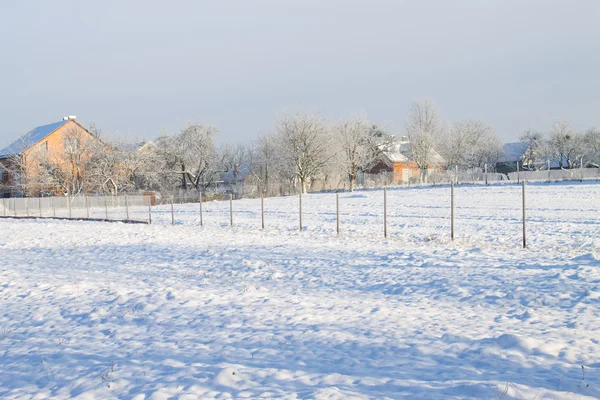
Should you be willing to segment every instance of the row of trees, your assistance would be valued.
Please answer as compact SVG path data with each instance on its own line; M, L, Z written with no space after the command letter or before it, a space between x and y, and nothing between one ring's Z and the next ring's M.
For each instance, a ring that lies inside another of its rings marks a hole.
M47 192L77 195L82 192L120 193L129 191L150 190L169 192L176 190L195 190L203 192L223 184L239 193L256 194L265 190L271 195L318 188L354 188L358 179L378 164L389 162L386 154L403 151L403 155L419 167L421 180L426 181L431 167L471 169L481 169L487 164L490 171L503 154L503 146L492 127L479 120L458 121L452 124L442 121L438 110L430 102L417 102L412 105L402 140L389 134L361 114L333 124L318 113L299 113L283 115L276 123L271 132L249 143L216 146L213 139L219 130L212 126L191 124L175 135L166 135L153 142L135 145L104 140L94 125L91 129L92 137L75 131L65 137L65 151L54 155L43 151L29 152L26 158L16 156L10 168L15 189L31 195ZM584 133L574 133L566 123L558 122L546 134L528 131L521 139L530 143L527 158L534 160L530 165L537 168L547 160L557 161L562 168L572 168L582 163L597 162L600 155L600 135L598 130L591 129Z
M570 126L568 122L562 121L557 121L547 133L529 130L524 133L521 137L521 141L529 143L529 148L527 151L526 158L529 162L531 169L539 169L545 167L546 163L549 161L559 168L564 169L569 169L588 166L596 166L600 165L600 130L592 127L583 132L575 132Z

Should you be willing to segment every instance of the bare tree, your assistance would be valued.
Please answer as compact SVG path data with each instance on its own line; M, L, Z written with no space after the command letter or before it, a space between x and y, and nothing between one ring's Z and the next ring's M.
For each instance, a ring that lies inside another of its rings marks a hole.
M502 144L499 138L495 134L492 128L481 121L473 120L461 121L453 124L446 138L444 148L444 156L449 166L460 166L468 168L481 167L486 164L494 165L502 153Z
M301 190L306 193L308 184L321 175L333 155L330 149L330 139L328 135L328 128L324 119L319 114L295 114L283 116L276 124L276 136L277 150L281 156L282 165L286 171L298 180L301 186Z
M357 176L360 171L364 171L375 164L381 154L389 147L390 141L388 137L383 137L378 129L368 121L364 115L359 115L351 119L342 122L333 127L333 132L338 146L337 153L337 161L349 181L350 191L354 190Z
M427 101L420 101L412 104L410 113L406 123L407 134L410 142L412 157L420 169L420 180L427 183L428 175L428 169L433 160L435 154L440 145L443 141L446 130L439 117L439 112L432 104Z
M181 186L184 190L188 188L188 183L194 188L198 190L204 189L213 182L214 178L215 146L214 148L213 137L217 132L216 128L209 126L194 124L189 124L178 136L166 136L158 139L157 145L160 163L159 167L170 175L179 177Z
M531 170L536 170L539 166L543 164L546 157L546 139L544 133L531 130L527 130L520 136L520 141L528 143L528 147L523 157L526 167Z
M95 188L100 190L105 193L116 194L138 188L136 178L138 175L143 174L151 167L148 163L149 159L146 154L138 151L138 146L119 142L108 143L97 141L92 146L92 155L89 163L88 170L90 184Z
M557 121L552 127L548 135L548 149L551 160L557 161L559 168L574 168L577 164L577 160L581 157L583 150L583 136L573 132L568 122L562 121Z
M278 178L278 163L280 158L276 148L275 137L272 135L264 135L256 140L248 149L248 156L250 168L250 173L256 183L259 192L265 192L269 193L271 189L271 183Z
M583 139L583 143L585 151L585 155L588 162L595 163L596 165L600 165L600 131L594 127L587 130L584 134Z

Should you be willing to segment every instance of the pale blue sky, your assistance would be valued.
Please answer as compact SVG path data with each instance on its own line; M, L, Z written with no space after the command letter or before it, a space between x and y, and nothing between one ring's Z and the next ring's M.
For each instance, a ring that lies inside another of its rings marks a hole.
M86 124L92 119L104 132L123 137L156 137L164 130L175 132L188 121L217 125L221 142L247 140L270 130L279 112L298 108L319 110L335 120L363 110L375 122L396 131L402 130L410 103L417 98L431 98L449 121L478 118L494 126L503 140L515 140L524 129L547 129L555 119L569 119L577 130L600 124L600 0L548 1L521 0L453 1L349 0L259 1L30 1L0 0L0 121L0 146L37 125L58 121L63 115L74 114Z

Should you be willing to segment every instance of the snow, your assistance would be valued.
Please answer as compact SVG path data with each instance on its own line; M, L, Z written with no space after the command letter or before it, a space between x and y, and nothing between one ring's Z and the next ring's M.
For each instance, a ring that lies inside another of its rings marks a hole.
M198 227L198 204L176 205L176 226L171 226L170 205L153 209L153 225L67 221L0 219L0 398L23 399L37 398L76 399L314 398L321 399L422 398L586 399L600 397L600 353L598 308L600 301L600 221L598 216L599 183L528 184L528 249L521 249L520 186L457 186L456 241L449 241L449 187L388 190L388 239L383 239L381 190L340 194L342 236L335 235L335 194L303 195L305 232L298 232L297 197L265 199L266 230L260 229L260 201L234 200L234 228L229 228L229 202L205 203L205 228Z

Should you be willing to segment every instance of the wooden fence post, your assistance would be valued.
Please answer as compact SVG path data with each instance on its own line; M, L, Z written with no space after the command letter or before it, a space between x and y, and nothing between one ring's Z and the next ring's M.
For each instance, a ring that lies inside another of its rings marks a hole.
M3 214L6 218L7 215L6 204L6 200L3 196L2 200L3 204Z
M172 195L171 202L171 207L172 221L172 225L175 225L174 214L174 198Z
M126 218L128 222L130 219L129 209L128 204L128 198L126 193L125 196L125 200L126 214Z
M519 161L516 162L517 170L517 183L520 183L520 168Z
M454 194L454 184L452 181L451 188L451 240L454 240L454 227L455 213Z
M522 185L522 213L523 233L523 248L526 248L526 200L525 187L525 183L523 180Z
M26 197L23 199L25 200L26 210L26 216L29 217L29 199L30 198Z
M86 216L88 220L90 217L89 210L88 197L84 195L84 198L86 210Z
M38 198L38 205L40 217L40 218L44 217L42 215L42 210L41 199L43 198L39 197Z
M202 192L200 192L199 197L199 205L200 221L200 225L202 228L203 224L203 211L202 207L203 199Z
M147 196L148 204L148 218L149 224L152 224L152 213L151 209L152 203L152 198L151 196Z
M70 198L71 196L69 195L71 194L67 195L67 203L68 207L69 219L73 218L72 217L71 205Z
M230 193L230 227L233 227L233 193Z
M104 196L105 213L105 218L108 222L109 218L108 213L107 196Z
M264 192L261 192L261 224L263 231L265 227L264 212Z
M17 215L16 202L16 198L13 197L13 202L14 214L15 218Z
M53 211L53 217L56 218L56 213L55 198L53 195L51 198L51 203Z
M299 194L299 228L301 232L303 230L302 221L302 192L303 188L301 186Z
M488 185L488 179L487 166L488 168L487 163L484 166L485 182L486 185Z
M339 237L340 233L340 221L339 202L339 193L336 193L336 210L337 228L337 234Z
M384 238L387 238L387 189L388 188L384 187L384 230Z

